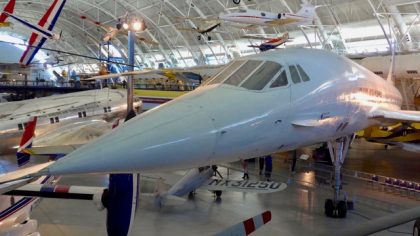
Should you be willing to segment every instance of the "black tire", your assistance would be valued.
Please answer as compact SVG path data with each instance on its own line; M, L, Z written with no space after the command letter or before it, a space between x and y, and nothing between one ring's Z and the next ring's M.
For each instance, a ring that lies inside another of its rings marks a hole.
M324 210L326 216L329 217L334 217L334 205L332 199L326 199L324 207L325 212Z
M337 216L340 218L345 218L347 213L347 205L345 201L339 201L337 205Z
M201 35L197 36L197 38L200 42L201 39L201 36L199 36Z
M208 41L211 41L212 39L212 37L210 36L208 36Z
M413 227L413 236L420 236L420 219L416 220L416 221Z
M220 198L222 194L222 191L221 190L218 190L214 191L214 192L217 198Z
M241 0L233 0L233 3L238 4L240 4Z

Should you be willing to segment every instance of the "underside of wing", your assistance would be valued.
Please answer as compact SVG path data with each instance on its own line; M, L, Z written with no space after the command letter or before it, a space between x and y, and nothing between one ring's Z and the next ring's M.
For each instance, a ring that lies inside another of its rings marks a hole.
M416 122L420 122L420 111L397 110L391 110L380 108L371 112L370 117L372 119L377 119L381 121L395 122L406 121Z

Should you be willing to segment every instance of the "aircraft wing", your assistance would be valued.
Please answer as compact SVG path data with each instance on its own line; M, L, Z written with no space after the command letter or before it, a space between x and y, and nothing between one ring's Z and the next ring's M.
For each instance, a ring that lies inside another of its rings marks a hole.
M295 19L286 18L288 19L278 19L270 21L267 21L266 23L272 26L283 26L289 24L295 23L299 21Z
M199 30L198 29L190 28L178 28L176 29L180 31L191 32L199 32Z
M371 112L370 117L370 118L384 120L394 122L407 121L416 122L420 122L420 111L397 110L392 110L380 108Z
M46 28L50 31L52 31L61 12L65 4L66 0L55 0L40 20L39 19L38 25ZM21 58L19 62L25 65L29 65L35 56L38 51L46 41L46 37L42 37L35 33L32 33L30 37L28 46Z
M336 233L335 235L346 236L357 236L368 235L388 229L393 227L399 225L418 219L420 215L420 207L416 207L414 208L395 213L384 216L373 220L370 220L364 223ZM329 232L321 235L333 235Z
M45 163L36 165L26 168L19 169L15 171L9 172L5 174L0 176L0 194L1 194L5 193L22 186L34 181L39 177L43 175L39 175L35 173L37 173L55 162L51 161Z
M200 188L204 188L213 191L219 190L226 191L248 192L261 193L271 193L280 191L285 190L287 186L285 183L281 183L264 181L240 180L216 179L210 179L204 183Z
M34 33L32 33L30 37L27 49L24 52L19 62L24 65L29 65L39 50L45 42L47 39L47 38L39 36L38 34Z
M244 236L249 235L255 231L262 226L271 221L272 216L270 211L266 211L264 212L237 224L234 225L216 234L213 235L217 236Z
M153 40L147 39L143 37L139 36L137 36L137 39L145 43L152 45L157 45L155 46L159 45L159 43Z

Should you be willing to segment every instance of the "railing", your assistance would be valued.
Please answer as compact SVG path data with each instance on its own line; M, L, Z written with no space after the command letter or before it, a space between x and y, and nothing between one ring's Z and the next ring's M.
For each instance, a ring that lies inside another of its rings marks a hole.
M142 83L137 83L133 85L135 89L155 90L172 91L191 91L198 87L198 85L192 84L184 84L186 85L174 84L170 83L166 84L162 84Z
M0 82L0 86L13 87L27 87L54 88L94 88L95 86L91 84L84 84L78 81L76 82L65 82L45 81L24 81L18 80L20 81L2 81Z

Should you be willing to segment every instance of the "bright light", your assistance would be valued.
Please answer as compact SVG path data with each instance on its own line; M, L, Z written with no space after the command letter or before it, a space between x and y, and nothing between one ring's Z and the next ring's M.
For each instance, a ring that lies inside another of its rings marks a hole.
M138 21L135 21L133 24L133 30L136 31L140 31L142 28L142 23Z
M128 23L123 23L122 27L123 25L123 29L128 30L129 28L129 27Z

